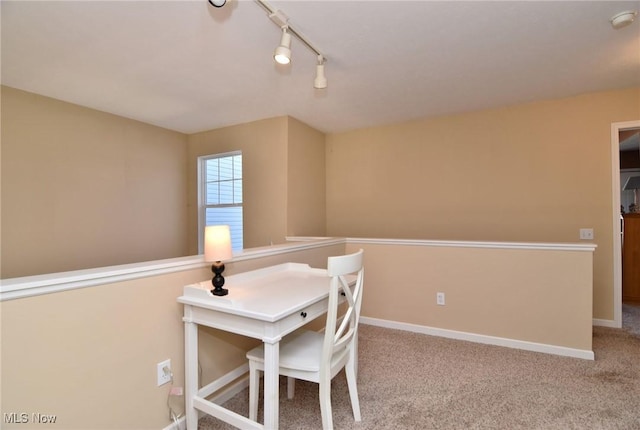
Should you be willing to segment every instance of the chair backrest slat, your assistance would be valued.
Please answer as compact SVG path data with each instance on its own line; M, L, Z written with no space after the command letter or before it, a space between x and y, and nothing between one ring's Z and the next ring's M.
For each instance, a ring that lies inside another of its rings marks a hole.
M327 273L331 278L329 300L322 361L321 374L331 371L331 361L339 354L347 354L355 342L359 320L362 297L364 276L363 257L363 249L355 253L343 256L328 257ZM342 292L344 296L346 308L338 326L338 306ZM355 281L350 287L349 282L355 274Z

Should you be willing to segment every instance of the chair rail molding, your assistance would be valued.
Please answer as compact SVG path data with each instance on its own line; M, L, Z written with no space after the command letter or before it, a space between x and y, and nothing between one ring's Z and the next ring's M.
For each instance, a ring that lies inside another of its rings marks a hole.
M209 263L205 262L202 254L192 256L146 262L32 276L6 279L0 280L0 301L29 297L141 278L207 267ZM407 239L359 238L308 237L286 237L287 243L250 249L235 253L231 262L244 261L340 244L365 244L442 247L549 250L594 252L598 245L591 243L557 243L446 241Z
M209 267L211 263L205 262L203 254L185 257L130 264L80 270L6 279L0 280L0 302L8 300L23 298L112 283L196 269ZM235 254L230 262L234 262L250 260L310 249L319 248L344 243L345 239L325 238L320 240L269 246L249 249Z

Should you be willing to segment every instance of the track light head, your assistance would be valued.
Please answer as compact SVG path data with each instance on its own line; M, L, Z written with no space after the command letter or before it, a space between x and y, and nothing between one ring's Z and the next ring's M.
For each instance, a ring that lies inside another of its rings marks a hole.
M323 56L319 54L318 58L318 62L316 68L316 76L314 80L314 88L319 89L325 89L327 86L327 81L326 77L324 73L324 63L325 61Z
M222 7L226 4L226 0L208 0L209 3L213 6L217 8L221 8Z
M277 63L285 65L290 63L291 59L291 51L290 47L291 41L291 36L287 31L287 27L283 27L283 31L280 44L274 51L274 59Z

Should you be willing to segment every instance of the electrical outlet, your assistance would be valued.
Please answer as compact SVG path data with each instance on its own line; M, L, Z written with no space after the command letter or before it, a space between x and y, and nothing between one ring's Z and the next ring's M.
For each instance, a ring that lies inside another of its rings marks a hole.
M171 360L169 359L164 361L157 364L157 385L160 386L170 382L172 378L171 365Z
M443 292L437 292L436 297L436 301L437 305L445 305L445 293Z
M594 238L594 230L591 228L581 228L579 232L580 238L582 240L593 240Z

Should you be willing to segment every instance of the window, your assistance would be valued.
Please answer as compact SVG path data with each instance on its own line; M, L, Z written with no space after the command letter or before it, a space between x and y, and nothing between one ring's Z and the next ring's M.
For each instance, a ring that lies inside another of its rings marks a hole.
M242 155L240 151L230 153L199 157L200 189L199 234L200 252L204 251L201 244L204 236L204 226L213 225L225 224L230 226L232 245L234 251L243 250L243 217L242 168Z

